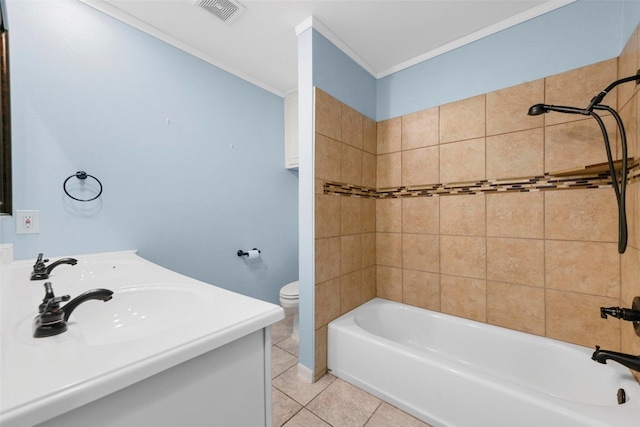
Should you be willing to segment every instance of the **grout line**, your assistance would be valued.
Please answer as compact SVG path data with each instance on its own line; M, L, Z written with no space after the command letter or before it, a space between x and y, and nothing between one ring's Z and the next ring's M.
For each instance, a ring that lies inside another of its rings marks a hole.
M380 408L384 402L382 399L378 398L379 401L380 399L380 402L372 412L363 425L363 427L366 427L376 413Z

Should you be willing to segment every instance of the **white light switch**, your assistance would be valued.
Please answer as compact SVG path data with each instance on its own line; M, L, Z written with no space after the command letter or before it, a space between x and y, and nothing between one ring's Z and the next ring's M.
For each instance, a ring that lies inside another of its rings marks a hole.
M36 234L40 232L39 210L16 210L16 234Z

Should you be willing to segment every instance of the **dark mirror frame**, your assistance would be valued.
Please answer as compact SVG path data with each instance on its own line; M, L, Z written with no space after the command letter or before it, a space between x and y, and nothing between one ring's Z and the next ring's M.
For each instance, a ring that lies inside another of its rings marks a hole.
M0 114L1 118L0 135L0 214L12 214L12 202L11 139L10 99L9 72L8 35L3 14L2 7L0 7Z

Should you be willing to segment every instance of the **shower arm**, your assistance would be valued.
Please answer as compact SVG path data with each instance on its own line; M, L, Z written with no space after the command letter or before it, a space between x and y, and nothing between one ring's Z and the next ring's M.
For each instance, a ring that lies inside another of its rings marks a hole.
M596 105L600 104L606 95L614 88L620 84L632 81L636 81L636 84L640 84L640 71L639 69L635 75L620 79L615 81L593 98L590 103L586 110L588 111L592 111Z

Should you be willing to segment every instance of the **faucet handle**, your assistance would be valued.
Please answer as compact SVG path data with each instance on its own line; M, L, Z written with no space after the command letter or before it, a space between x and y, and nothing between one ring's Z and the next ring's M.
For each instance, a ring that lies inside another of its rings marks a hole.
M618 307L610 307L606 308L604 307L600 307L601 318L606 319L607 319L609 314L614 317L619 318L621 317L620 308Z
M33 267L35 269L33 270L44 269L45 267L45 263L49 261L49 259L44 259L43 261L43 253L39 253L36 261Z
M40 313L45 313L49 312L54 313L58 312L60 310L59 303L70 300L70 295L65 295L61 297L55 297L45 301L41 305L40 303L39 309Z
M45 263L49 261L49 259L42 259L44 255L40 252L36 261L33 266L33 270L30 277L30 280L40 280L47 279L48 275L46 271L46 267Z
M39 306L39 311L40 313L52 311L56 311L59 307L59 303L70 299L70 295L65 295L61 297L55 297L52 286L51 282L47 282L44 284L45 292L45 296L42 302Z
M46 295L39 307L39 314L35 318L33 324L33 337L38 338L56 335L66 331L67 328L64 309L60 307L60 302L69 300L71 296L67 295L60 297L54 297L50 281L45 284Z
M45 296L43 300L43 302L48 300L54 298L55 294L54 296L52 285L51 282L45 282L44 286L45 290Z

